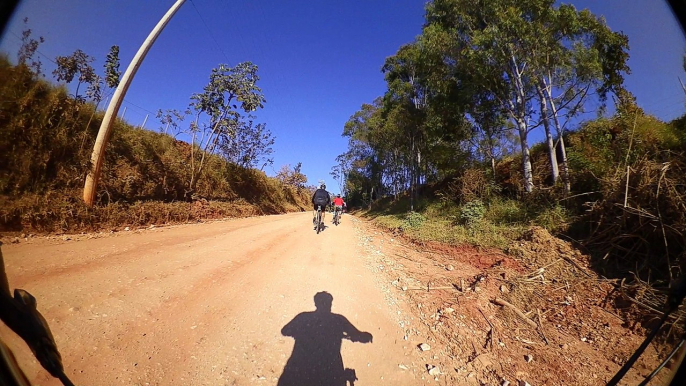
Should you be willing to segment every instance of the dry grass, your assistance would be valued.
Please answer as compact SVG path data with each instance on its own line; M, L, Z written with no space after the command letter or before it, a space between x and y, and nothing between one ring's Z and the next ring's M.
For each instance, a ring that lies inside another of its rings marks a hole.
M230 201L199 200L192 202L177 201L168 203L157 201L139 201L131 203L118 202L91 208L84 205L78 197L79 191L75 191L70 195L54 192L44 196L33 195L10 201L7 197L0 197L0 223L4 232L75 232L90 231L128 226L140 226L182 223L229 217L242 217L298 211L302 208L292 203L276 207L266 207L251 203L241 198Z
M90 152L103 115L92 103L77 102L66 90L39 79L24 66L12 66L6 58L0 58L0 139L0 231L61 231L92 230L101 227L179 222L221 217L279 213L303 209L310 198L305 190L288 186L258 170L242 168L215 154L208 155L203 173L198 178L196 188L191 193L191 145L163 134L135 128L120 120L115 122L98 188L95 208L87 208L81 202L81 191L88 168Z

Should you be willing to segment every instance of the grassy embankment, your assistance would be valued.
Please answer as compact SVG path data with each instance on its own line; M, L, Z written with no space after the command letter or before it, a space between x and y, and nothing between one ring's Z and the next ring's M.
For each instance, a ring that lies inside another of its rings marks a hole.
M97 192L97 204L92 208L86 207L81 201L82 189L95 137L103 115L93 104L75 100L64 87L58 87L39 79L24 66L13 67L6 59L0 58L0 214L0 231L39 232L43 231L74 232L116 227L194 221L202 219L280 213L301 210L309 199L303 188L286 185L258 170L241 168L216 155L208 155L206 165L193 192L189 194L189 182L191 178L191 146L170 136L136 128L122 121L116 122L108 147L101 180Z
M664 298L670 279L681 276L686 264L686 123L686 116L666 124L634 107L629 111L621 111L612 117L585 122L578 131L567 134L565 139L571 173L571 194L565 194L559 186L550 186L545 179L549 172L545 149L540 144L531 150L537 190L529 195L521 193L520 159L512 157L499 161L495 179L487 172L488 166L477 165L443 182L422 188L415 212L408 213L410 199L388 197L376 201L371 208L363 212L377 224L419 242L433 241L456 245L463 244L500 249L517 259L521 252L518 247L531 233L525 231L533 226L541 227L566 241L574 241L574 245L587 255L587 263L601 277L612 279L620 288L622 279L628 279L622 289L625 296L650 317L664 307Z

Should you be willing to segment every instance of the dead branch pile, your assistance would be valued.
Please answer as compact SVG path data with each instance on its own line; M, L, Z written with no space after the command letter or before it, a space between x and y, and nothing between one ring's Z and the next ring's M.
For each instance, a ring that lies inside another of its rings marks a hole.
M526 268L527 272L508 280L510 287L509 299L513 304L530 309L551 307L550 296L563 297L584 289L587 285L596 283L599 279L589 268L590 260L569 243L553 236L546 230L540 227L532 227L514 244L509 247L507 252L518 260L521 265Z
M665 162L658 162L647 157L641 158L602 180L602 199L587 203L587 220L592 228L587 241L587 246L597 252L599 260L595 262L607 277L626 277L628 272L633 272L645 282L666 282L674 277L680 276L684 268L686 245L683 234L686 230L686 161L683 156L666 150L661 158Z

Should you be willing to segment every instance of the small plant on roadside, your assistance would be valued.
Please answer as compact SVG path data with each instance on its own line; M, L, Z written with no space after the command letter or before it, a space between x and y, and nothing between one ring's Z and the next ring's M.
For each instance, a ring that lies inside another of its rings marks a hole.
M418 228L426 221L426 217L420 213L416 212L412 212L408 213L404 221L406 226L410 228Z
M486 208L484 204L481 200L474 200L469 202L462 206L460 214L460 219L462 223L469 227L470 227L480 222L483 218L486 211Z

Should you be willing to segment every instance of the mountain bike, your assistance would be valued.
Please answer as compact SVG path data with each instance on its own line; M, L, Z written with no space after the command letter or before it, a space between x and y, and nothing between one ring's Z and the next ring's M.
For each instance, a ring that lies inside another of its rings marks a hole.
M333 224L337 226L340 224L340 219L341 211L337 208L334 209Z
M322 216L322 212L321 205L317 205L317 210L315 222L316 222L315 227L317 233L318 235L323 227Z

